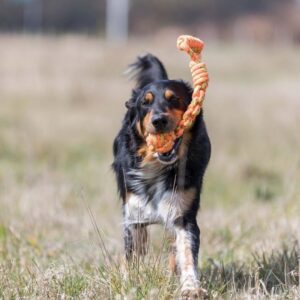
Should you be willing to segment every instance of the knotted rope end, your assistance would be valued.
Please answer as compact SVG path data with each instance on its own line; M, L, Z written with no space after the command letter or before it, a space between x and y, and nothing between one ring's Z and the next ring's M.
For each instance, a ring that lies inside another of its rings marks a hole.
M192 127L197 116L201 111L209 78L208 77L208 73L205 64L201 60L201 52L204 46L204 42L201 40L192 36L186 35L178 36L177 43L177 48L182 51L184 51L189 54L191 59L190 66L193 81L194 89L192 97L192 101L184 113L182 118L174 132L172 132L161 134L148 134L146 141L150 152L165 153L171 151L174 146L175 140L183 135L185 131Z
M193 59L193 54L197 55L198 56L200 55L202 50L204 47L204 42L201 40L195 37L187 35L182 35L178 37L177 42L177 47L179 50L187 52Z

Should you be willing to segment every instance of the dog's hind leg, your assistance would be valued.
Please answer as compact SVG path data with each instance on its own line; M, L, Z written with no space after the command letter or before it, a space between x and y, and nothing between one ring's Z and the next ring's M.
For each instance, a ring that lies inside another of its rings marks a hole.
M148 234L146 225L140 224L135 224L133 225L125 225L124 228L124 235L125 253L127 261L131 261L133 257L139 257L143 256L147 253L148 245Z
M124 225L124 238L125 256L127 261L130 261L132 259L133 249L133 238L131 229L131 225Z
M148 234L146 225L134 225L133 230L132 228L133 237L134 253L135 251L136 255L143 256L147 253L148 245Z

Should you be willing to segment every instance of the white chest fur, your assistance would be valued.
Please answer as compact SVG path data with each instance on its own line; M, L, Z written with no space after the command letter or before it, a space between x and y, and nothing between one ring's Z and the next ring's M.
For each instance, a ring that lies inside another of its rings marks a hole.
M162 223L168 225L173 224L175 220L183 214L185 210L189 208L195 196L195 189L192 188L184 191L180 191L176 192L168 191L156 195L151 199L133 194L130 194L125 205L125 219L128 224L141 224Z

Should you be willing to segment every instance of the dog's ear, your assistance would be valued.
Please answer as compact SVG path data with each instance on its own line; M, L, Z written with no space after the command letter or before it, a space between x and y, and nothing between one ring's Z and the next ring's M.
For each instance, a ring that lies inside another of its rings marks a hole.
M128 110L133 108L134 106L132 100L133 99L129 99L129 100L125 102L125 106Z
M129 123L129 124L133 125L137 117L137 111L136 104L137 100L140 90L138 90L134 89L133 91L132 89L132 94L130 99L129 100L125 102L125 107L127 108L126 119Z
M131 78L136 80L136 87L137 89L141 89L148 84L153 82L155 81L168 79L168 76L166 71L163 65L158 58L150 54L148 54L144 56L138 57L137 61L130 65L128 71L126 73L131 74Z
M125 107L129 110L133 109L135 106L138 96L139 92L141 91L134 89L133 88L131 98L127 101L125 103Z

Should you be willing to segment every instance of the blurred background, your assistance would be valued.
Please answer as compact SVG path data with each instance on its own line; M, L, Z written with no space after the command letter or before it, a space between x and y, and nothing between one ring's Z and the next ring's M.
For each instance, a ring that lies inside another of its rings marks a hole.
M300 147L299 130L300 110L299 93L300 71L300 0L222 0L151 1L139 0L0 0L0 279L0 298L33 296L56 298L64 294L70 297L92 298L96 295L113 295L125 293L122 284L112 287L112 280L97 282L98 267L105 259L99 249L99 234L95 228L95 220L108 252L114 257L122 255L122 227L121 210L111 169L113 139L120 127L133 84L123 74L128 64L134 61L137 55L149 52L158 56L165 65L170 77L190 80L188 57L176 49L176 40L179 34L194 34L206 42L203 57L210 74L210 82L204 107L205 118L212 144L212 158L206 174L199 221L202 231L200 265L205 275L209 268L239 262L250 269L244 270L265 284L265 288L259 284L254 286L261 294L284 292L292 297L300 296L295 287L299 283L297 258L299 254L300 224ZM248 293L247 289L239 290L237 285L224 284L221 279L210 277L218 297L227 292ZM161 250L161 242L164 236L160 227L153 227L151 234L151 248L154 254ZM254 253L258 261L264 256L263 264L253 264Z
M242 40L262 42L281 41L293 43L300 43L300 23L299 18L300 4L299 0L288 0L284 1L276 0L271 1L253 0L244 0L237 2L233 0L226 0L221 2L216 0L199 0L177 1L167 0L163 1L113 0L109 1L75 0L0 0L0 29L4 32L50 33L54 34L73 33L86 33L103 37L106 31L108 39L121 39L126 40L128 36L133 37L138 37L176 30L192 31L208 37L224 40Z

